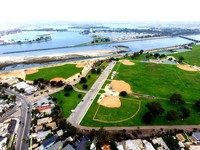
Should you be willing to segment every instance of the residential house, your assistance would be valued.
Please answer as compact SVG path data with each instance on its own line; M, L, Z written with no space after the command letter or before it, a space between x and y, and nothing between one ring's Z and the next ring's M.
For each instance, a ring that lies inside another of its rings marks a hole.
M47 135L51 133L51 130L47 130L49 131L41 131L37 133L37 140L39 141L44 140Z
M63 147L63 143L60 141L58 141L58 142L51 146L52 147L47 148L47 150L61 150Z
M51 114L51 106L49 105L45 106L38 106L37 109L40 113Z
M47 118L38 119L37 121L37 125L40 125L52 122L52 117L45 117Z
M193 132L192 137L193 137L198 141L200 141L200 132Z
M52 136L52 137L45 140L44 140L42 145L43 145L45 149L49 148L50 147L56 142L57 138L54 136Z
M76 150L69 144L62 149L64 150Z
M62 129L57 131L57 136L59 137L63 135L63 130Z
M7 149L6 145L7 141L7 137L0 137L0 149L2 150L6 150Z
M53 131L54 130L57 128L56 123L57 122L53 122L46 124L46 127L51 127Z

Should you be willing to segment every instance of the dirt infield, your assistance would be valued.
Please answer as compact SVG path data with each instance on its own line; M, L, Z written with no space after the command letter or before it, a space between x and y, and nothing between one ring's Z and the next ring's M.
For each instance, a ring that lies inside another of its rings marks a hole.
M25 75L24 70L16 70L14 71L4 72L0 72L0 78L4 79L9 78L14 78L12 77L16 78L20 78L25 79Z
M111 108L119 108L121 106L121 102L118 96L106 96L108 97L104 97L99 103L99 105L100 105Z
M84 68L85 66L85 64L77 64L76 67L79 68Z
M121 60L120 62L125 65L133 65L136 64L128 60Z
M34 69L29 69L24 72L27 74L27 75L35 73L39 71L40 70Z
M112 80L111 84L110 84L112 88L112 90L116 91L120 93L120 92L125 91L130 94L132 93L131 88L129 84L121 80Z
M197 69L191 66L185 65L177 65L177 67L183 70L190 71L199 71Z
M56 82L61 81L67 80L66 79L58 77L52 79L49 81L58 81Z

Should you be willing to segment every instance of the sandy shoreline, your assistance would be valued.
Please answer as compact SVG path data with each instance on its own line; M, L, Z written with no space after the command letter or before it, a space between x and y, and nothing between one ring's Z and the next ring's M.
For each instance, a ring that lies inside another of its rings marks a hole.
M6 56L0 57L0 69L2 69L4 67L11 65L23 63L26 64L39 63L52 62L57 61L70 59L77 58L90 58L107 55L109 54L113 54L122 52L122 51L114 49L106 49L104 50L87 50L79 52L70 52L64 53L54 54L39 56Z

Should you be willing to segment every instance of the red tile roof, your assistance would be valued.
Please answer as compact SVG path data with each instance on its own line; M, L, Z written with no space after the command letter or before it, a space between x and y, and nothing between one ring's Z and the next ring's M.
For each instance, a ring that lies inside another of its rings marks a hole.
M47 106L38 106L37 109L39 112L43 111L52 107L49 105Z

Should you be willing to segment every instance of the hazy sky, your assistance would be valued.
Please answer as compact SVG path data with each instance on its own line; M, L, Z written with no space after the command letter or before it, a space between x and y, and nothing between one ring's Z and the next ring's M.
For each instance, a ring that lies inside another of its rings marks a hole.
M10 22L18 22L25 21L25 22L37 20L49 20L72 21L200 21L200 15L199 8L200 0L1 0L0 17L0 24Z

